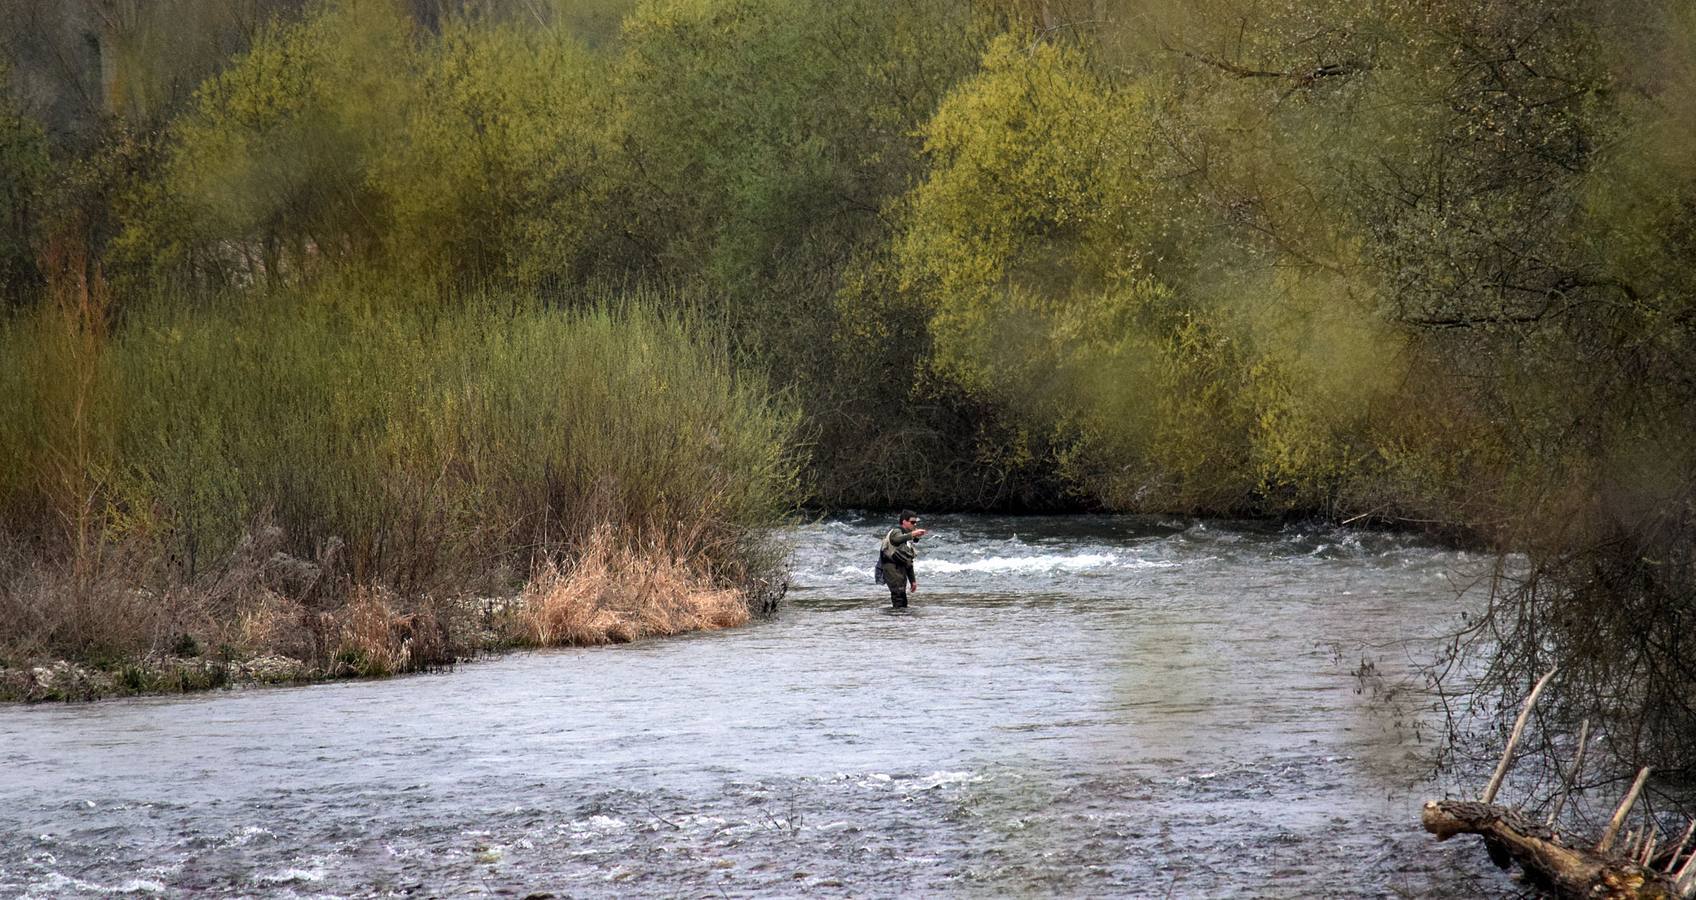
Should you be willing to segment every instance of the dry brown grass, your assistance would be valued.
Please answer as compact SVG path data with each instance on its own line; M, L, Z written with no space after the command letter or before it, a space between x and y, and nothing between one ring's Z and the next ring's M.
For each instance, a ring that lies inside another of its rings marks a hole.
M307 656L311 646L310 635L305 625L305 616L301 604L296 600L272 591L258 591L242 605L230 630L231 643L241 650L256 653L278 653L297 658Z
M397 614L380 590L368 587L357 587L347 605L336 615L337 647L336 657L363 674L382 675L406 670L410 654L397 635Z
M54 660L70 659L77 674L0 687L0 696L29 699L94 697L117 693L214 687L240 675L250 660L283 661L283 679L389 675L448 666L464 656L504 646L587 646L739 626L751 617L745 591L720 585L703 555L675 552L663 540L642 548L617 540L611 525L591 530L570 565L544 564L505 611L493 617L485 606L322 575L336 560L326 551L314 564L285 555L280 529L261 524L210 573L190 583L175 583L150 567L146 552L112 553L80 566L50 563L9 542L0 543L0 681ZM194 668L195 680L179 677L185 666Z
M157 576L144 549L127 553L120 548L79 564L44 559L0 542L0 667L38 664L62 658L109 668L151 658L195 656L227 663L274 655L300 661L304 670L323 674L386 675L447 665L474 647L452 645L447 624L453 609L424 595L402 599L386 588L335 583L333 590L322 590L322 580L303 581L294 570L306 564L277 553L281 534L269 526L256 528L212 574L185 585Z
M627 642L641 638L740 626L750 617L742 592L713 585L711 577L675 554L657 546L640 550L617 545L602 528L582 547L577 561L568 567L545 563L524 589L511 612L509 628L514 641L539 646L580 646Z
M0 618L0 661L38 659L55 652L69 652L86 659L112 659L148 651L170 627L175 616L169 606L135 585L135 580L124 577L144 568L144 562L117 548L106 548L109 552L77 560L30 555L17 548L0 548Z
M433 608L427 602L414 611L402 613L393 594L381 588L362 586L354 589L348 603L334 614L336 645L334 656L338 664L359 675L380 676L418 670L451 663L454 657L443 628Z

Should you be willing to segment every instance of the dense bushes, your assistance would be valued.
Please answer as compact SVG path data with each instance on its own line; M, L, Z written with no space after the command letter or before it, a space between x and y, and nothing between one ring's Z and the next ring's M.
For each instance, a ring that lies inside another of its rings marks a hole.
M258 529L275 528L281 540L272 550L311 563L338 546L325 577L386 586L406 604L426 595L512 591L536 564L576 561L581 545L656 551L714 583L738 588L770 564L752 535L794 502L796 422L761 380L736 373L722 339L674 314L656 312L654 296L588 300L574 313L506 294L478 295L447 304L349 280L305 291L210 306L166 300L130 309L121 332L107 333L65 305L48 305L8 323L3 339L7 384L0 419L0 510L7 534L35 551L8 561L0 593L15 611L37 566L98 585L99 602L120 602L130 589L190 590L224 577ZM27 615L2 615L9 654L143 651L175 636L145 604L124 614L109 633L90 634L76 604ZM121 577L99 570L108 563L127 568Z

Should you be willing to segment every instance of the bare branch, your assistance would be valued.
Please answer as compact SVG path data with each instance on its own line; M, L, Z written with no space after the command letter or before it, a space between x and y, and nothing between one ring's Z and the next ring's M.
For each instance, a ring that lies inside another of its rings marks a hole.
M1547 819L1547 825L1553 826L1565 804L1571 789L1576 782L1582 768L1586 751L1590 722L1588 718L1582 721L1578 743L1578 747L1572 766L1567 773Z
M1500 761L1493 775L1480 798L1480 802L1488 804L1493 802L1512 759L1513 754L1521 737L1530 714L1541 692L1558 670L1558 668L1549 671L1538 681L1528 696L1514 725Z
M1617 808L1596 848L1598 853L1605 853L1611 848L1620 828L1636 801L1651 769L1646 766L1641 768L1632 786Z

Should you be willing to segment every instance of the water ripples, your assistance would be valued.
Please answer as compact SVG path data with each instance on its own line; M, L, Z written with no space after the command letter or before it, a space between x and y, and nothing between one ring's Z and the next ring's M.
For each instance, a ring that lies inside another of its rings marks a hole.
M15 761L0 788L0 897L163 896L367 897L547 891L562 896L880 895L1446 896L1477 891L1477 853L1431 842L1417 827L1418 802L1442 787L1424 782L1424 748L1408 725L1430 718L1417 693L1376 701L1347 670L1363 654L1381 654L1389 676L1459 609L1468 556L1392 535L1110 517L935 517L919 570L922 586L911 612L895 615L869 573L881 521L851 516L792 529L794 591L780 618L738 630L613 648L514 654L445 675L72 706L0 709L0 757Z

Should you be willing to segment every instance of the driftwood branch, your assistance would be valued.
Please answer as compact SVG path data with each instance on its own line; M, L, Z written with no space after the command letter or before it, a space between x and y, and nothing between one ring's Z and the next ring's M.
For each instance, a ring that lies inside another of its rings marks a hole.
M1593 849L1575 846L1554 829L1555 820L1582 766L1589 728L1585 721L1573 766L1567 773L1547 822L1534 821L1518 810L1494 803L1536 700L1555 673L1552 669L1533 687L1515 723L1500 760L1479 801L1459 800L1427 801L1421 815L1423 827L1442 841L1459 834L1480 834L1492 861L1504 870L1517 862L1529 884L1559 897L1619 900L1685 900L1696 893L1695 851L1675 876L1671 871L1696 828L1696 821L1689 827L1660 872L1653 866L1660 832L1651 821L1640 834L1633 829L1617 852L1613 844L1643 789L1651 770L1642 767Z
M1492 859L1502 868L1517 862L1529 883L1565 898L1638 898L1642 900L1671 900L1681 897L1673 877L1638 864L1635 860L1567 846L1558 833L1510 808L1473 801L1447 800L1426 802L1421 816L1425 829L1442 841L1459 834L1478 834L1484 838Z
M1635 803L1646 781L1649 771L1649 767L1643 767L1639 772L1630 789L1617 808L1601 838L1596 845L1596 850L1600 853L1605 853L1610 850L1621 826Z
M1676 888L1680 896L1689 896L1696 888L1696 852L1693 852L1674 878Z
M1679 842L1666 862L1665 871L1671 874L1676 865L1679 857L1687 847L1693 834L1696 833L1696 819L1692 819ZM1692 858L1696 858L1696 854L1692 854Z
M1530 714L1541 692L1559 669L1551 669L1535 685L1526 700L1516 720L1500 761L1480 799L1482 803L1488 804L1493 802L1511 762L1513 754L1522 735Z

